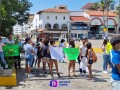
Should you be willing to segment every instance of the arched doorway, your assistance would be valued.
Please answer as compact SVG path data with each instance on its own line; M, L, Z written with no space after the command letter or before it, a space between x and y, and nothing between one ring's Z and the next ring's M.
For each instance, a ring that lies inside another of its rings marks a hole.
M66 24L62 24L61 27L62 30L67 30L67 25Z
M45 26L45 29L51 29L51 24L47 23Z
M58 24L54 24L53 27L54 28L52 29L59 30L59 25Z
M115 33L115 28L116 30L117 25L116 21L112 18L109 18L105 20L104 22L107 27L107 21L108 19L108 29L109 33Z

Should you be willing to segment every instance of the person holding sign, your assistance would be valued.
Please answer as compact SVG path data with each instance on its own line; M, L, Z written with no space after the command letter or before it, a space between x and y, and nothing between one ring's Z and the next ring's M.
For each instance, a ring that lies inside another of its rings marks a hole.
M0 36L0 57L3 64L4 64L5 68L8 68L8 64L6 62L4 58L4 53L2 47L2 46L6 45L2 43L2 38Z
M73 71L72 70L73 75L72 76L76 77L75 74L75 66L76 60L69 60L68 71L68 75L70 78L70 70L72 67ZM69 48L75 48L75 44L74 41L70 41L69 44ZM69 58L68 57L68 59L69 59Z
M53 59L50 59L50 69L51 77L54 78L53 75L52 71L53 65L54 62L56 68L57 74L59 78L61 77L58 71L58 64L57 60ZM51 47L55 47L55 41L54 40L50 40Z

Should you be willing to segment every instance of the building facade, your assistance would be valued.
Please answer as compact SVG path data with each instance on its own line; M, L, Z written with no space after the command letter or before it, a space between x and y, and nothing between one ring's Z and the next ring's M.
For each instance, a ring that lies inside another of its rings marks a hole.
M14 26L13 27L13 34L16 35L21 35L22 33L22 26L17 24Z
M62 34L68 35L69 33L72 37L77 38L81 38L81 36L85 34L85 35L89 35L89 33L91 37L96 37L97 34L103 33L103 27L106 26L107 26L107 20L108 22L108 29L109 33L115 33L116 31L117 26L116 17L117 16L113 11L109 11L108 14L108 19L106 16L107 14L105 13L103 17L103 11L86 10L82 11L71 11L67 10L67 6L63 5L39 11L38 13L34 15L33 21L31 23L31 32L34 37L39 35L39 33L44 32L46 35L47 33L50 38L52 34L53 37L58 37Z

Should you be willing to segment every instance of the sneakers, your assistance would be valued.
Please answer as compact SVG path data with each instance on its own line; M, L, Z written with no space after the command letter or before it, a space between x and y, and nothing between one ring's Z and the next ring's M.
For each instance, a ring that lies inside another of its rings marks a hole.
M28 74L28 78L34 77L36 75L31 74Z
M103 73L107 74L108 72L107 71L103 71Z

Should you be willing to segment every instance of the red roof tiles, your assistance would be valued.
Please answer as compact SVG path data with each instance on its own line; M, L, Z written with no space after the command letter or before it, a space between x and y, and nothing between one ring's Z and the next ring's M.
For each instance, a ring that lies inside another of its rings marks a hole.
M69 13L69 11L65 9L60 9L52 8L48 8L50 9L46 9L38 12L37 14L41 13L42 12L50 12L63 13Z
M84 12L91 16L103 16L103 11L86 11ZM115 12L109 11L108 14L109 17L114 17L118 15L114 13ZM105 14L106 16L106 11Z

